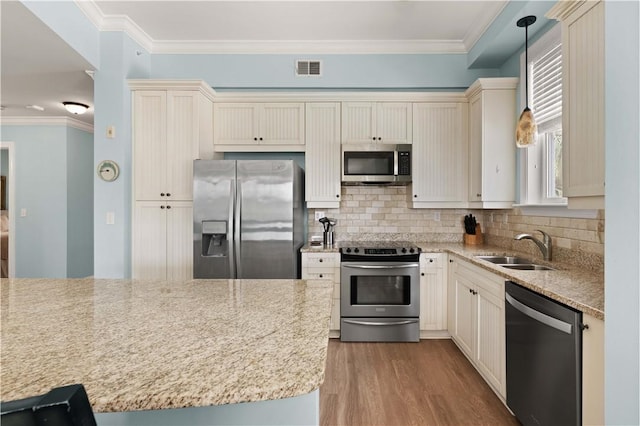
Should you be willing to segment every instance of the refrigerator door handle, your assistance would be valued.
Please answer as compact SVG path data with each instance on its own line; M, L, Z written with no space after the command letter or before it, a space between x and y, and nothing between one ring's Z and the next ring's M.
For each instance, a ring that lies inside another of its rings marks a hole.
M230 185L231 189L229 198L228 215L228 224L229 222L228 231L230 234L228 237L228 256L229 264L230 278L236 278L237 275L235 265L235 249L236 245L235 238L235 229L234 214L235 210L236 196L235 180L231 178Z
M236 178L235 183L237 187L234 192L235 200L235 207L234 230L233 237L234 241L235 269L235 274L234 278L242 277L242 268L240 252L241 244L241 220L242 198L242 182L240 178Z

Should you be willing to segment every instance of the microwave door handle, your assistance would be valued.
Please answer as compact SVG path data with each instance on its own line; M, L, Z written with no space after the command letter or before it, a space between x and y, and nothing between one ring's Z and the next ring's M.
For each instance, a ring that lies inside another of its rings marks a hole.
M397 149L393 151L394 157L393 166L394 164L393 176L398 176L399 171L398 164L399 160L398 151Z
M419 263L410 263L412 264L394 265L341 265L346 268L363 269L399 269L412 268L419 267Z

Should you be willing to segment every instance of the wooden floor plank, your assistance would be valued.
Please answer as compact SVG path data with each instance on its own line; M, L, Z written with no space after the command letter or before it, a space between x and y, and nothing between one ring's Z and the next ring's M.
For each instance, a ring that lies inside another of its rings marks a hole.
M424 340L418 343L346 343L332 338L329 344L324 384L320 387L320 422L322 426L429 425L515 425L519 424L451 340Z

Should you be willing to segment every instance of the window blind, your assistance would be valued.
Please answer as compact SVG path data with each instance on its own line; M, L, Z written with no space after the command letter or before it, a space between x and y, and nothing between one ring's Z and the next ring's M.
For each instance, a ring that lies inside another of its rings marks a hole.
M561 45L557 45L546 54L531 63L532 99L532 108L538 126L538 130L541 134L550 128L555 126L561 121L562 111L562 64Z

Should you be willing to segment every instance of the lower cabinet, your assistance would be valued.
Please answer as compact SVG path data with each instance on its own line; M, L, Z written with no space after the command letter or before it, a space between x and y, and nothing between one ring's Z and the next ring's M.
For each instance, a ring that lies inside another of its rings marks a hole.
M448 287L449 307L454 311L449 314L449 331L454 341L498 395L506 400L506 359L505 336L504 297L504 279L460 259L452 258L449 264L449 274Z
M301 279L308 279L330 280L333 284L332 308L330 330L330 337L340 337L340 253L318 253L302 252L302 264Z
M137 201L134 208L133 251L133 279L158 279L162 280L187 279L193 279L193 233L192 214L193 210L191 201Z
M583 374L582 381L582 425L601 425L605 424L604 413L604 321L595 318L587 314L583 314L583 323L589 327L584 330L582 335L583 351L582 370Z
M422 338L437 337L445 337L447 328L447 288L445 276L446 276L444 267L447 255L443 253L422 253L420 257L420 329Z

